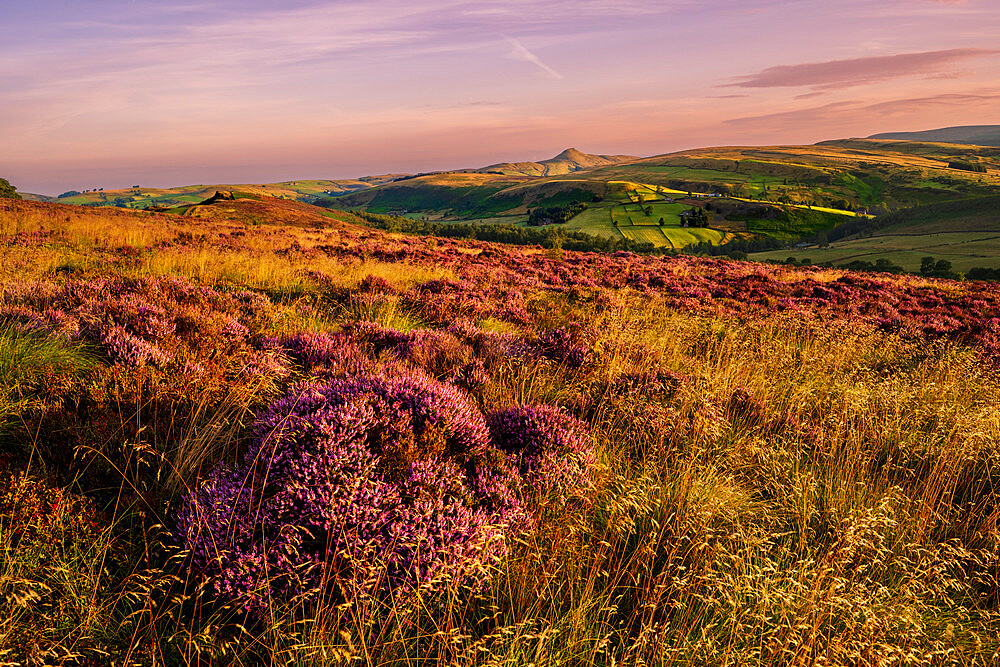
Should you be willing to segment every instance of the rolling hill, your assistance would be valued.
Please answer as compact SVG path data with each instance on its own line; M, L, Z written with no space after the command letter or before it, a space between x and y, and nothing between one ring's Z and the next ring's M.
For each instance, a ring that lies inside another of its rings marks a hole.
M908 207L989 195L1000 186L1000 149L952 144L847 138L807 146L711 147L588 167L567 174L535 176L485 168L478 173L438 173L403 179L320 201L324 206L445 221L527 224L529 210L584 204L586 208L566 223L566 228L609 237L641 238L662 247L676 248L698 242L687 233L663 233L665 229L682 226L677 211L668 208L677 203L701 208L721 197L721 212L708 212L713 233L702 239L717 243L730 238L727 234L763 234L790 241L836 225L846 217L869 213L877 214Z
M137 187L112 190L92 190L84 192L71 191L56 197L34 196L39 201L57 201L61 203L95 206L115 206L129 208L170 207L201 202L219 190L239 191L257 195L302 201L310 201L320 197L341 194L375 187L403 176L401 173L375 176L368 176L355 179L327 180L299 180L265 184L223 184L207 185L203 184L166 188Z
M981 125L977 126L959 126L912 132L894 132L871 135L870 139L882 139L911 141L951 143L990 146L1000 146L1000 125Z
M585 153L570 147L551 159L533 162L500 163L485 167L479 171L489 173L499 173L504 175L551 176L563 175L586 169L634 161L640 159L636 156L620 155L594 155Z
M921 140L898 140L899 133L864 139L841 139L803 146L710 147L641 158L622 155L593 155L571 148L550 159L537 162L499 163L480 168L417 174L391 174L339 180L302 180L268 184L200 185L163 189L137 187L113 191L65 193L57 200L64 203L135 208L169 208L202 202L219 189L317 204L330 208L402 216L437 222L522 225L564 221L565 229L607 238L646 242L666 249L680 249L695 243L719 244L742 236L761 235L787 241L808 237L858 215L881 215L902 209L989 196L1000 189L1000 146L947 143L947 139L976 140L985 144L999 125L944 129L908 135ZM709 227L691 231L680 218L682 210L704 209Z

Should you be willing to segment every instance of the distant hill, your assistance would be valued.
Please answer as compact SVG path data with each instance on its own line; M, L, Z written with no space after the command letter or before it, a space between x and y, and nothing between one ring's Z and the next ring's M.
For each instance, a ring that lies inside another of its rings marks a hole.
M551 159L533 162L500 163L481 168L479 172L490 173L501 173L505 175L519 175L540 177L564 175L586 169L612 165L639 160L638 156L620 155L597 155L584 153L574 148L569 148Z
M171 207L199 203L220 190L237 191L256 195L310 202L322 197L337 195L373 188L405 176L405 174L386 174L355 179L325 180L297 180L278 183L256 184L205 184L165 188L138 187L122 189L66 193L57 198L33 196L37 201L57 201L61 203L96 206L112 206L132 208Z
M47 202L54 201L57 199L54 197L33 193L21 192L17 192L24 200L42 202Z
M895 132L872 135L869 139L879 139L938 142L1000 147L1000 125L980 125L976 126L959 126L913 132Z

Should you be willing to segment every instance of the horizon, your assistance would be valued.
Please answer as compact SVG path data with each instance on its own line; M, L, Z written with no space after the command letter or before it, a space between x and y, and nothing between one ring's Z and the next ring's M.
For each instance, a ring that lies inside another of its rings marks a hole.
M398 2L287 2L278 10L263 2L190 2L183 5L97 0L83 14L69 2L47 1L9 8L0 32L0 122L4 143L0 173L21 191L52 195L72 189L259 183L475 168L497 163L548 159L570 146L592 154L649 156L712 145L804 145L824 140L964 125L995 124L1000 90L1000 51L993 45L1000 26L1000 10L987 0L850 1L834 7L816 0L758 2L752 8L733 0L650 2Z

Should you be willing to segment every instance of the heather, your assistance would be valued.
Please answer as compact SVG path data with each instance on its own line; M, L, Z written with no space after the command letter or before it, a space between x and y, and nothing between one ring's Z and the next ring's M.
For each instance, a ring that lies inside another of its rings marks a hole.
M584 253L385 233L355 225L352 217L289 202L240 200L196 207L186 215L111 211L7 200L0 201L0 475L0 661L21 664L412 664L989 665L1000 661L1000 550L996 491L1000 470L997 288L989 284L684 257Z
M194 567L211 581L216 593L258 613L267 613L280 598L306 599L324 594L356 606L398 604L415 590L427 592L450 581L482 580L506 553L506 535L518 533L531 514L526 488L537 489L536 479L573 493L586 493L591 484L590 444L583 425L551 408L533 408L546 419L512 435L517 416L492 415L493 442L482 414L455 387L415 373L386 378L366 375L326 383L297 385L263 412L254 427L255 437L237 467L220 465L182 500L175 533L191 553ZM506 457L503 453L525 451L524 456Z

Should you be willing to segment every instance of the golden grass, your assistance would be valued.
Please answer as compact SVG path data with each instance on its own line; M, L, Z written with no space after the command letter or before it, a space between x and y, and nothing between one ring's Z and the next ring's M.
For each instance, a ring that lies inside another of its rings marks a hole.
M562 296L534 295L530 302L544 328L582 320L597 330L595 364L578 370L544 360L506 365L477 396L484 409L521 402L562 404L588 419L601 469L600 491L590 504L547 508L537 529L520 536L485 590L471 591L455 586L410 608L372 617L328 601L278 610L267 623L252 624L212 602L204 588L177 563L147 556L157 551L155 531L145 526L150 543L135 555L130 576L111 582L99 567L114 551L109 537L98 539L86 555L68 551L46 571L19 560L12 527L0 520L0 588L21 592L0 600L0 644L55 609L35 605L34 590L80 581L70 596L72 625L55 627L40 639L56 659L78 645L106 647L111 662L174 664L555 665L1000 665L1000 614L996 595L1000 544L996 486L1000 479L1000 377L968 347L903 338L854 325L780 318L759 322L677 313L623 290L615 307L573 302ZM195 247L150 250L133 266L114 266L119 273L174 275L282 295L288 328L333 328L345 319L371 319L401 330L416 323L393 296L331 308L323 301L326 288L353 288L368 274L387 279L399 288L453 275L448 270L366 260L348 261L268 252L268 242L325 243L328 231L285 230L232 249L213 247L212 237ZM159 460L157 478L166 490L182 488L210 461L237 447L244 422L268 388L237 388L218 403L200 405ZM19 248L21 269L72 264L84 275L99 274L113 262L94 253L95 244L121 244L125 234L97 221L74 222L56 248ZM611 392L607 386L623 373L665 368L687 378L673 396L649 397ZM3 217L7 235L56 223ZM182 230L212 235L231 227L198 223ZM136 517L119 507L110 524ZM510 324L491 320L484 327L507 332ZM152 244L161 232L151 226L146 240Z

